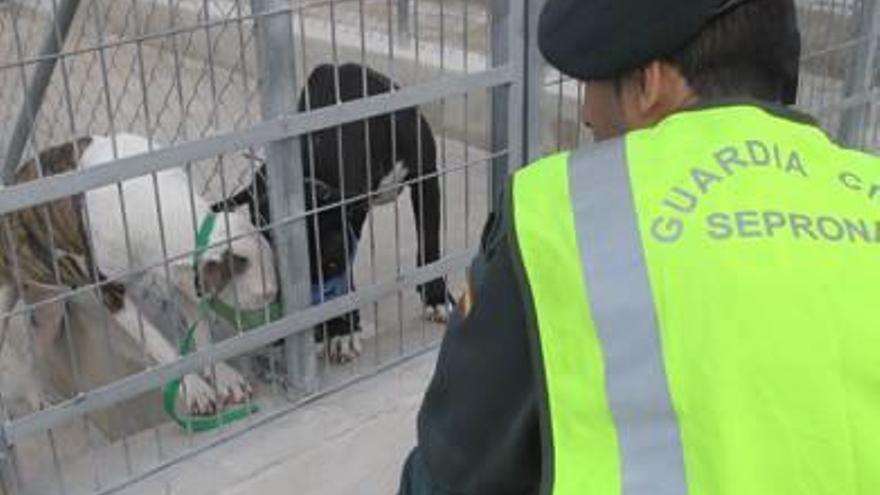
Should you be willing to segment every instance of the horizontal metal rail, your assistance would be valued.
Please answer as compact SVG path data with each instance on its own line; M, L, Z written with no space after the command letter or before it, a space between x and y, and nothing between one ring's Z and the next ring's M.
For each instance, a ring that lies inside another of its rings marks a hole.
M256 124L245 130L231 132L155 150L149 153L117 159L91 168L43 178L39 180L9 187L0 191L0 215L35 206L152 173L172 168L188 162L197 161L336 126L364 120L369 118L483 89L488 89L513 83L515 74L510 65L507 65L471 74L442 77L428 83L403 88L394 92L323 108L306 113L293 113L277 120Z
M394 281L366 287L328 302L301 311L269 324L262 328L236 336L182 357L176 362L158 366L86 392L55 406L6 423L2 426L2 431L10 445L14 445L29 437L46 431L97 410L108 407L162 386L175 378L200 370L213 363L245 354L298 333L309 331L318 324L362 306L379 301L400 291L405 290L466 267L475 254L475 249L469 249L421 268L402 274Z
M257 233L271 231L281 225L292 223L359 201L369 201L371 198L396 191L399 187L414 187L420 182L473 169L477 164L490 162L496 158L507 155L507 149L465 162L445 167L441 170L397 183L379 187L371 192L355 195L342 201L334 202L321 206L300 214L295 214L265 223L258 229L235 235L230 235L220 240L206 244L206 249L221 247L242 239L251 238ZM73 298L88 294L111 282L127 282L131 276L137 275L181 261L191 261L193 252L189 251L179 255L169 256L162 260L137 266L131 266L122 274L105 274L106 278L98 282L80 285L55 296L42 299L38 302L3 314L7 318L15 318L27 314L37 306L63 303Z

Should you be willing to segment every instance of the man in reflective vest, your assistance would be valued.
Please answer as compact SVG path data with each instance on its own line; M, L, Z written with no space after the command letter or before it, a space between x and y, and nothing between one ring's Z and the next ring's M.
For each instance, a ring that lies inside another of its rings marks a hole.
M548 0L540 20L539 43L548 62L585 83L585 116L600 143L541 160L517 172L485 231L463 308L451 324L419 416L419 444L406 462L401 494L707 495L867 495L880 493L880 195L880 159L839 146L809 117L784 106L795 99L800 45L793 0Z

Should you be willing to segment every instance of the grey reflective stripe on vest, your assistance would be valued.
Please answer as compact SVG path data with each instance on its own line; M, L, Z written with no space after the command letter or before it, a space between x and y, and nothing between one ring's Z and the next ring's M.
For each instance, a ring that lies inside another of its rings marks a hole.
M618 140L574 152L569 159L570 187L583 269L593 317L596 324L605 360L606 392L618 435L621 460L622 495L683 495L687 493L680 436L676 416L671 404L659 339L659 330L640 237L625 155L625 141Z

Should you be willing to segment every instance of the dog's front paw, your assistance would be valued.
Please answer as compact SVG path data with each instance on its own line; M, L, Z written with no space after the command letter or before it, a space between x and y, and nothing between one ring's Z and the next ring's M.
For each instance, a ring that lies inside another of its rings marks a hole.
M220 362L215 365L213 369L209 368L206 372L206 376L209 382L213 384L219 399L220 404L224 406L244 403L251 399L253 394L253 390L249 382L236 370L224 362Z
M424 312L424 316L426 320L434 323L443 324L448 323L449 315L450 312L449 305L441 305L426 306Z
M330 361L335 364L345 364L357 358L362 353L362 346L359 333L352 333L347 335L332 337L329 342L328 357Z
M419 287L419 291L425 308L424 315L427 320L437 323L443 324L447 323L453 300L447 289L445 281L441 278L431 281Z
M199 416L209 416L218 413L217 396L214 387L212 387L199 376L195 374L190 374L183 377L183 387L184 401L189 414Z

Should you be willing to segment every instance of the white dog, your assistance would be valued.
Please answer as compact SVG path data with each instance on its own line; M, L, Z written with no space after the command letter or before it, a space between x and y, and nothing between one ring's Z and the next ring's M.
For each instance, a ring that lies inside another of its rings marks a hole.
M255 232L245 213L218 216L208 238L208 246L201 254L195 267L196 231L211 213L209 202L197 194L183 169L174 168L147 176L125 181L119 189L115 184L87 192L84 196L84 224L91 241L85 244L70 233L74 245L89 245L82 254L71 248L57 256L64 280L59 286L49 286L35 256L20 256L17 263L5 262L5 270L18 265L18 273L7 278L19 280L23 298L31 305L56 296L83 282L83 278L132 282L131 271L157 279L167 279L183 296L178 302L189 323L197 323L193 337L198 347L203 348L211 340L206 322L201 321L198 308L200 297L218 297L226 303L247 310L264 308L276 299L277 289L272 251L262 236ZM251 387L239 373L223 362L200 375L186 375L183 380L187 409L193 414L213 414L226 404L243 402L251 396ZM144 137L119 133L114 137L93 136L79 141L79 146L63 145L41 154L42 168L54 174L64 170L50 162L76 162L76 156L69 157L73 149L79 149L79 168L88 168L120 158L147 152L150 146ZM120 304L107 303L114 298L104 293L104 302L122 328L158 363L168 363L178 358L178 348L144 318L139 318L137 309L128 295L123 295ZM38 345L55 338L62 323L60 305L44 304L38 306L32 319L35 325ZM69 233L77 230L56 220L64 217L53 211L52 223L56 230ZM97 266L97 274L90 273L90 263ZM29 221L23 220L20 229L27 230ZM27 255L27 247L19 245L19 250Z

